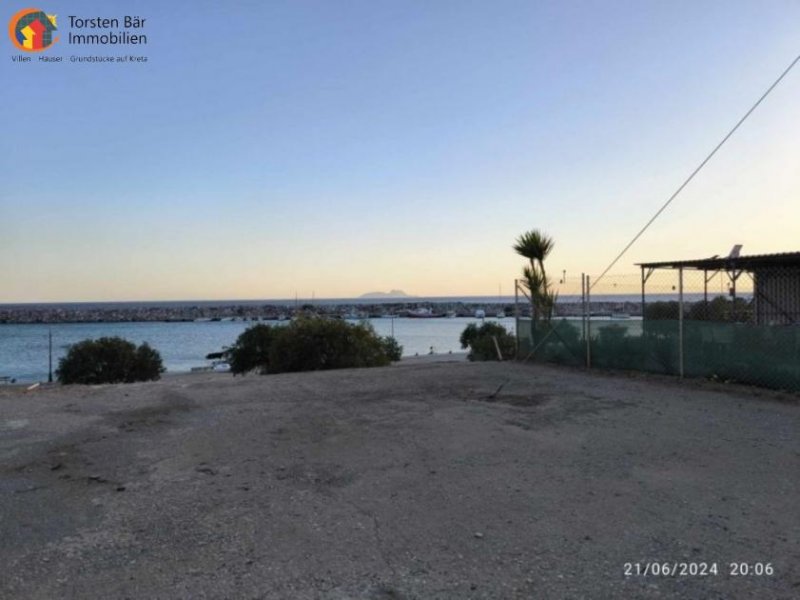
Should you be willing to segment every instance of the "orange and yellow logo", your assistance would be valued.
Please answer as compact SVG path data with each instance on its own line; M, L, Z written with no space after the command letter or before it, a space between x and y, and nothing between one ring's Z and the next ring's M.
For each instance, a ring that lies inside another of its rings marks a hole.
M52 46L59 38L53 36L57 28L56 15L48 15L43 11L33 8L28 8L20 11L11 18L9 25L9 36L16 47L20 50L28 52L40 52Z

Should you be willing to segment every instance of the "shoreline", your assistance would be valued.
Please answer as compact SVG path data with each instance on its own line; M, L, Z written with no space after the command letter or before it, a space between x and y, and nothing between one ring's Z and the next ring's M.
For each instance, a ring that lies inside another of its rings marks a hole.
M399 361L391 363L390 367L440 363L457 363L468 362L467 352L453 352L451 353L440 353L420 355L405 356ZM193 382L197 382L197 378L204 376L226 376L232 378L244 378L250 375L232 375L230 371L224 371L203 370L201 371L175 371L163 373L158 380L139 382L124 385L131 385L159 382L173 382L183 378L189 378ZM0 382L0 391L12 390L26 392L32 385L37 387L31 391L68 387L55 381L51 382L30 380L30 381ZM96 388L111 385L122 385L124 384L98 384L85 386L89 388ZM332 371L342 369L328 369L320 372ZM305 371L301 373L312 373L321 371Z

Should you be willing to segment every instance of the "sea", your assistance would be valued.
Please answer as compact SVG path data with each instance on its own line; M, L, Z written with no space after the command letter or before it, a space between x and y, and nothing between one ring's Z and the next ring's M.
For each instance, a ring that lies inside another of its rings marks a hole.
M0 377L10 377L20 383L47 381L49 369L49 337L52 333L52 358L54 370L71 345L86 339L96 339L101 337L118 336L137 344L146 342L160 353L168 373L185 373L196 367L209 366L211 362L204 358L209 353L218 352L234 344L238 336L254 323L238 321L197 321L189 322L74 323L52 324L0 324ZM367 320L381 336L393 335L403 347L403 356L464 352L459 343L460 334L469 323L479 323L475 318L436 318L422 319L400 318L376 318ZM515 318L486 318L503 325L513 334L515 330Z
M0 378L7 377L23 383L47 380L51 365L50 338L52 334L52 365L53 373L71 345L83 340L103 337L118 336L137 344L146 342L160 353L168 373L183 373L211 364L205 358L207 354L221 351L234 344L238 336L253 323L244 321L221 320L217 321L162 322L124 322L29 324L0 324ZM97 309L199 306L255 306L267 304L296 306L312 302L317 305L334 305L351 306L385 304L401 304L428 305L462 303L473 305L514 304L514 296L486 296L421 298L411 296L399 298L311 299L273 300L238 300L68 303L28 304L1 304L0 309L27 309L37 307L92 310ZM375 318L367 320L379 335L396 337L406 357L431 354L444 354L464 352L459 343L460 334L469 323L480 323L476 318L457 317L420 319L404 318ZM593 302L635 302L639 300L638 294L594 295ZM491 318L488 310L486 320L502 324L510 333L515 334L515 318ZM675 294L648 294L647 301L676 300ZM559 297L559 302L580 302L580 296L564 296Z

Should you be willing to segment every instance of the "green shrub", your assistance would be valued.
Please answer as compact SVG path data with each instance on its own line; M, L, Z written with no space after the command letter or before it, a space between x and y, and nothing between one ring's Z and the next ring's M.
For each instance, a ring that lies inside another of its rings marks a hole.
M540 341L535 356L549 362L560 364L585 365L585 342L582 337L580 325L562 318L562 319L545 324L540 329L539 335ZM550 327L545 330L545 326Z
M494 340L496 339L500 348L501 354L504 359L509 359L514 357L516 349L515 339L502 325L486 322L479 327L475 324L470 324L465 328L460 337L461 347L465 349L469 347L468 359L481 361L499 360Z
M679 310L680 304L676 301L656 301L654 302L650 302L645 305L644 315L644 319L649 321L662 320L673 320L677 321L679 317Z
M597 337L591 341L591 355L592 365L605 368L634 369L646 370L647 355L642 335L629 335L630 329L623 325L606 323L597 327Z
M269 351L276 335L277 328L266 324L257 324L244 331L237 339L234 345L226 351L225 356L234 375L244 373L258 369L262 374L267 372L269 363Z
M393 360L399 360L402 354L402 348L393 337L379 337L368 323L353 324L345 321L311 317L302 317L285 326L272 327L264 324L254 325L241 334L232 348L225 353L234 374L258 370L261 374L272 373L358 367L386 366Z
M403 348L394 337L388 336L381 338L384 350L386 353L390 361L396 362L401 360Z
M691 320L698 320L724 322L749 322L753 319L754 300L749 301L739 297L730 300L723 296L718 296L709 301L698 301L692 304L686 317Z
M269 351L268 371L272 373L359 367L385 366L390 363L384 343L368 323L353 324L345 321L319 318L302 318L293 321L287 326L277 329L275 337Z
M134 344L119 337L105 337L95 340L85 340L71 346L66 356L60 359L56 374L59 381L64 384L128 383L138 381L157 380L165 370L159 353L146 343L137 348Z

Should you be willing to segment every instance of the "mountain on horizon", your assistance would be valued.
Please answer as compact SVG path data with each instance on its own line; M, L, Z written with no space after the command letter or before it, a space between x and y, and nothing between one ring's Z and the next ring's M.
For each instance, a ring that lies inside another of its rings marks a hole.
M393 289L392 291L386 292L379 291L362 294L359 298L396 298L411 297L402 290Z

